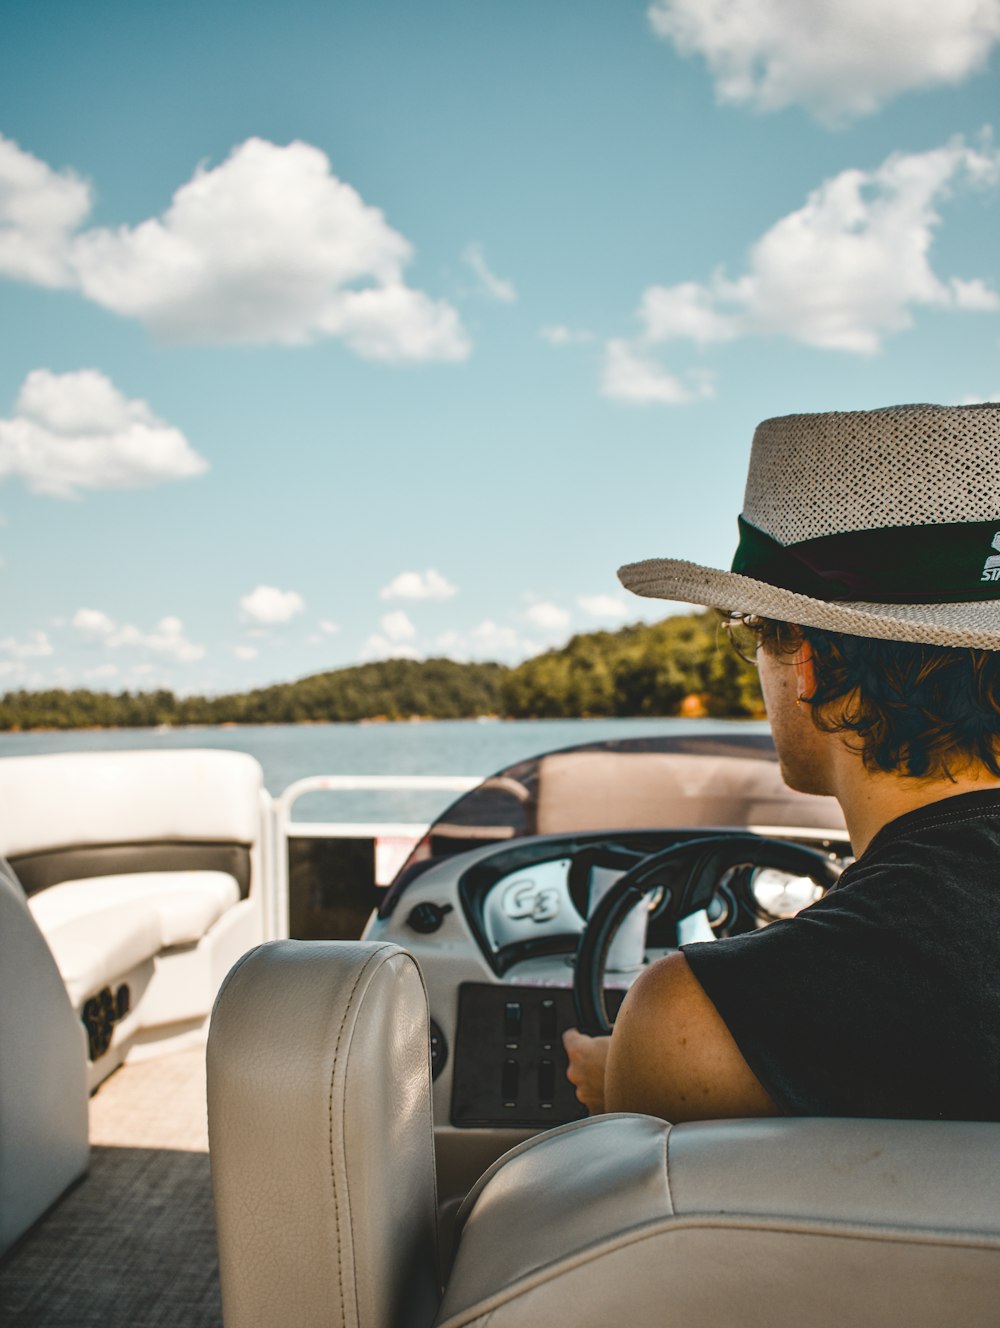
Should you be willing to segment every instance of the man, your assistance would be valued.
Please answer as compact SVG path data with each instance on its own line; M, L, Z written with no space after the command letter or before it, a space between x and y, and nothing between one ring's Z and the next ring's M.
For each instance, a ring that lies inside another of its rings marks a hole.
M640 1111L674 1120L795 1114L1000 1120L1000 652L1000 580L994 580L992 551L1000 544L1000 406L914 406L769 420L755 432L737 555L729 573L669 559L631 564L619 573L625 586L643 595L710 604L742 616L757 635L761 683L783 774L790 787L839 799L856 858L833 891L797 916L744 936L686 947L651 965L631 988L609 1040L566 1033L570 1079L590 1111Z

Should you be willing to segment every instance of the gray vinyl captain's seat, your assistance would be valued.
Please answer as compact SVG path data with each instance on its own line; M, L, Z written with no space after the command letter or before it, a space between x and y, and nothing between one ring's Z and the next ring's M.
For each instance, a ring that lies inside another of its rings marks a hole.
M209 1041L209 1124L226 1328L332 1328L467 1328L665 1328L845 1328L846 1324L887 1328L995 1328L1000 1300L1000 1124L789 1119L671 1125L645 1116L606 1116L558 1128L518 1146L487 1171L462 1208L456 1254L441 1298L437 1295L428 1028L422 982L413 959L389 944L276 942L253 951L232 972L218 998Z

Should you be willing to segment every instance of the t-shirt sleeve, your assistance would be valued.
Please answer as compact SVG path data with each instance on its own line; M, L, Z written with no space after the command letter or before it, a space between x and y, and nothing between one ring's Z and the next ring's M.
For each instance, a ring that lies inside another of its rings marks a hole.
M922 1103L921 1115L945 1114L935 1087L949 1071L940 1061L929 1074L928 1048L947 1046L940 997L908 939L860 902L837 890L798 915L742 936L681 947L691 970L722 1017L752 1071L782 1110L797 1115L914 1116L914 1102Z

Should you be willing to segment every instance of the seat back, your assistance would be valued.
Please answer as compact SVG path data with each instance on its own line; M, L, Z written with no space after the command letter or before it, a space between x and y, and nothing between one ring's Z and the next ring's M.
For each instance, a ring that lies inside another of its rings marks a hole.
M88 1110L86 1076L86 1041L83 1026L75 1016L54 960L30 912L17 878L0 858L0 1128L0 1256L88 1166Z
M435 1192L427 1004L421 976L412 956L392 944L278 941L254 949L234 967L221 989L212 1018L208 1050L209 1133L225 1328L332 1328L427 1328L438 1303Z
M491 1328L602 1328L618 1323L644 1328L675 1324L731 1328L843 1328L851 1323L880 1328L994 1328L1000 1296L1000 1125L979 1123L845 1120L767 1120L671 1125L645 1116L603 1116L543 1134L505 1155L477 1185L459 1217L460 1241L438 1322L439 1328L489 1324Z
M844 832L843 814L833 797L800 794L784 785L777 762L728 756L667 753L623 753L611 751L570 751L548 754L539 761L536 829L539 835L618 828L713 826L812 827Z

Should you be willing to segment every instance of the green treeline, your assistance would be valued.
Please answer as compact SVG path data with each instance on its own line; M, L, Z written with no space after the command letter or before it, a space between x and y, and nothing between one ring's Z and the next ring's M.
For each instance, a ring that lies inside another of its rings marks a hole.
M653 625L637 624L613 632L603 631L574 636L565 647L534 657L508 672L502 685L501 713L509 717L648 716L676 716L687 698L695 699L695 710L721 717L750 717L764 713L757 670L740 657L726 638L718 613L709 611L672 617Z
M761 701L756 671L737 656L719 628L718 614L708 612L672 617L660 623L577 635L563 648L543 653L514 668L494 663L458 663L446 659L382 661L321 673L293 682L216 697L178 697L168 690L117 694L82 689L10 692L0 699L0 730L56 729L238 723L350 722L366 719L399 720L417 716L444 720L496 714L507 718L603 716L674 715L682 711L736 717L761 714Z

